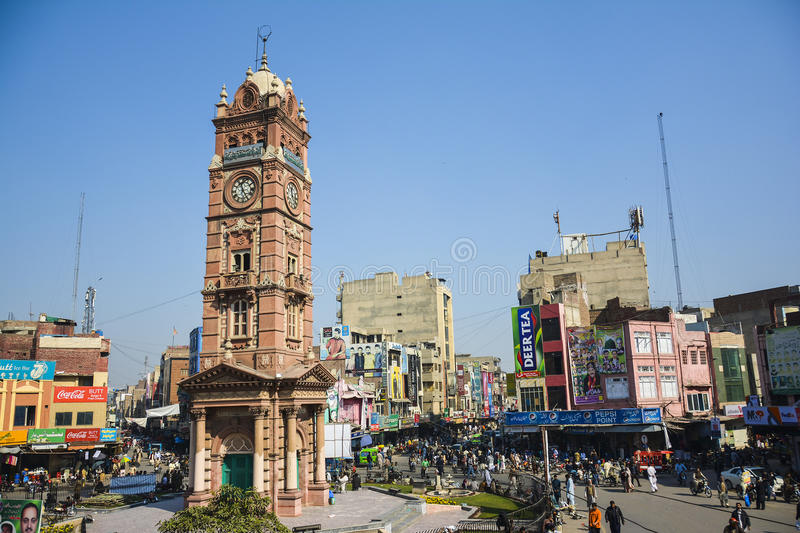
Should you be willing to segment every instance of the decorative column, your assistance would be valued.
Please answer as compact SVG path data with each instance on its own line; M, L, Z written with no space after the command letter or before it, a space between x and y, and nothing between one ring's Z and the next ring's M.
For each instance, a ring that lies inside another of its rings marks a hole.
M189 449L189 459L188 470L189 474L187 482L189 490L190 495L194 490L194 466L194 455ZM194 417L190 415L190 436L189 441L191 447L196 441L196 423Z
M264 492L264 425L265 419L268 409L261 406L249 407L249 413L253 416L254 422L254 444L253 467L253 485L256 491L260 493Z
M298 475L297 466L297 428L296 419L298 412L298 407L289 407L281 409L284 417L284 426L286 430L284 483L284 487L286 491L294 491L298 490L297 475Z
M317 406L316 412L315 429L315 460L314 481L317 483L323 483L326 481L325 474L325 452L324 448L325 442L325 429L324 418L325 408L322 406Z
M194 493L206 491L205 480L205 449L206 419L206 408L192 408L191 415L195 427L194 456L193 466L194 468Z

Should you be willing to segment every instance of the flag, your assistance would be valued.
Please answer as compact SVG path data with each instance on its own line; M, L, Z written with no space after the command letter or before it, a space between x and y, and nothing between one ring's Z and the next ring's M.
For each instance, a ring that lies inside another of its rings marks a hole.
M173 327L173 335L177 335L178 333L175 327Z

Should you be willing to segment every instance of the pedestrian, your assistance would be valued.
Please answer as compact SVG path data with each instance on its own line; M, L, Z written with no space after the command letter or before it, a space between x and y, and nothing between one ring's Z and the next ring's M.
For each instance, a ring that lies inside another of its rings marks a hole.
M651 487L651 493L654 493L658 491L657 482L656 471L653 465L649 465L647 469L648 479L650 483Z
M627 493L629 492L628 487L629 471L626 465L623 466L620 471L620 480L623 487L624 492Z
M737 501L736 507L731 516L732 518L736 519L739 526L744 532L748 532L750 527L750 520L748 515L742 507L741 503Z
M765 510L765 500L767 491L766 488L767 480L763 477L756 481L756 494L757 510Z
M575 504L575 491L574 482L571 475L567 474L566 477L566 482L567 504L573 508Z
M602 525L602 516L601 512L598 508L596 503L591 503L591 509L589 513L589 518L588 529L589 533L600 533Z
M614 501L612 499L606 511L605 521L608 522L611 533L620 533L622 526L625 522L623 514L620 508L616 506Z
M632 471L633 478L636 482L638 487L641 487L640 478L640 465L638 461L634 461L632 467L631 471ZM631 485L632 487L632 482Z
M742 529L735 518L730 518L727 526L723 529L723 533L743 533Z
M561 502L561 481L553 474L551 486L555 497L556 502Z
M725 507L729 507L729 498L727 486L722 477L720 476L718 483L718 487L719 495L720 505Z
M597 494L596 489L591 479L587 480L587 485L585 489L585 495L588 508L591 509L592 505L596 503L596 498Z

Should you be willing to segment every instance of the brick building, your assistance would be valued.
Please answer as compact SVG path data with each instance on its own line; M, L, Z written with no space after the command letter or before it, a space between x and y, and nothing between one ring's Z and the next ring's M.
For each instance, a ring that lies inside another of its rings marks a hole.
M158 381L158 385L159 389L155 398L162 406L172 405L178 403L178 391L177 382L189 376L189 345L181 345L179 346L168 346L161 356L160 369L161 374Z

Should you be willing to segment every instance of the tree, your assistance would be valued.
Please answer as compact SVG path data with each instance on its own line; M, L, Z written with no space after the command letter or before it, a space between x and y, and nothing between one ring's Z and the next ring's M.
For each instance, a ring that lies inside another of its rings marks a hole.
M162 533L290 533L288 528L280 522L275 514L269 510L270 499L258 495L252 488L246 490L229 485L223 485L213 496L206 506L196 506L182 510L169 519L159 522L158 531Z

